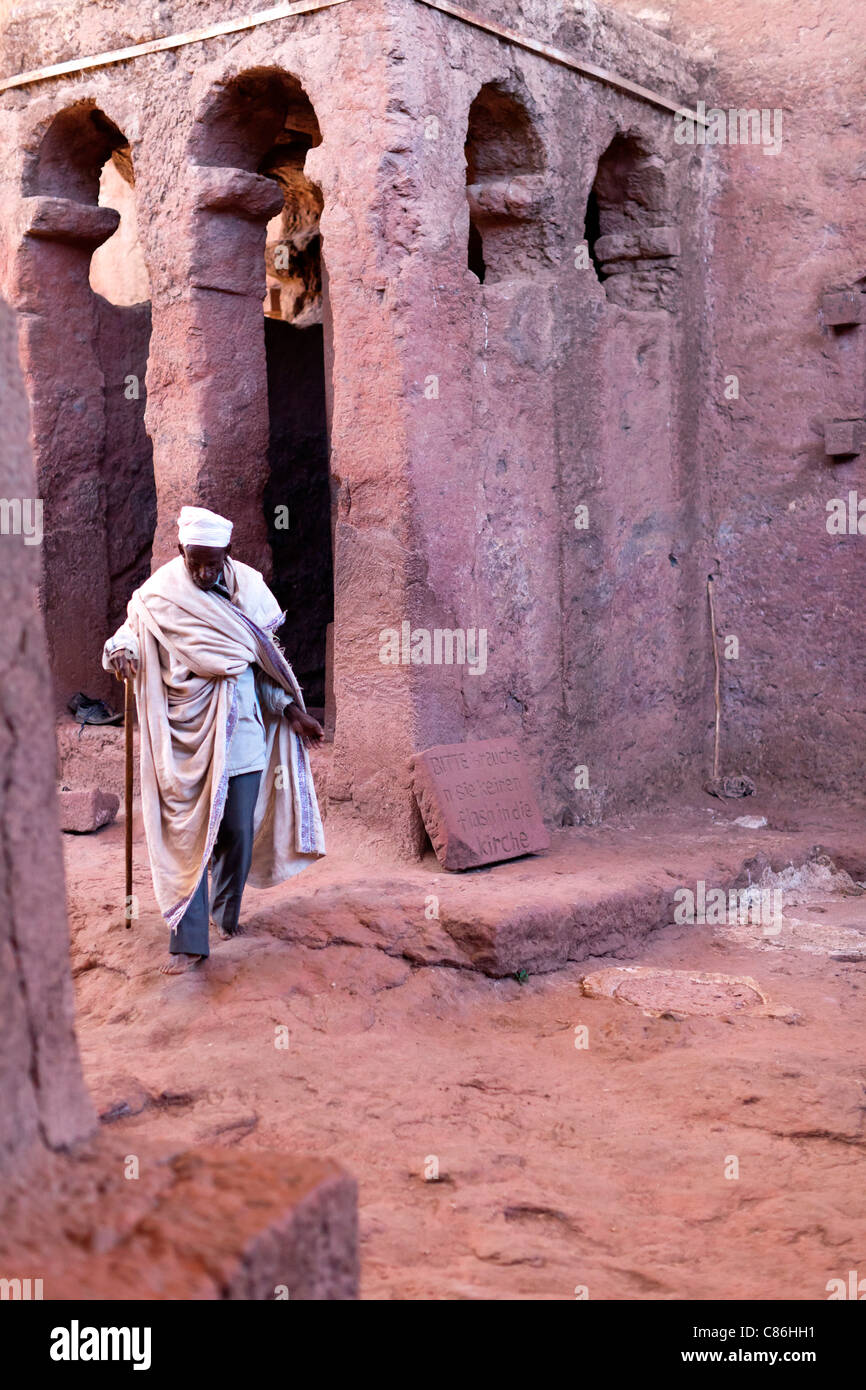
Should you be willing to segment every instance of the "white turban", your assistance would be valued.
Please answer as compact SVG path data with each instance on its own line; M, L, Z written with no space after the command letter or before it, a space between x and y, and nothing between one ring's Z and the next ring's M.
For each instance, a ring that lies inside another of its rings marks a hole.
M223 549L229 545L234 524L225 518L207 509L193 506L183 506L178 521L178 533L180 545L196 545Z

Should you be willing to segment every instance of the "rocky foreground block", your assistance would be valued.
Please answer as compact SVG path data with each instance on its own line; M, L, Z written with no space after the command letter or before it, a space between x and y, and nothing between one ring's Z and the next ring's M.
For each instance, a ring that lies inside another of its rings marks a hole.
M116 794L95 788L80 790L71 790L63 788L58 793L61 830L71 833L90 833L113 822L119 809L120 799Z
M122 727L78 725L71 717L64 716L56 723L56 733L59 767L58 781L61 788L87 788L97 783L102 791L123 797L125 781L124 731ZM133 769L134 794L138 797L140 788L139 736L137 727L133 733L134 752Z
M211 1147L169 1153L103 1136L68 1159L48 1158L6 1185L0 1205L0 1273L21 1278L39 1275L45 1300L351 1300L358 1296L359 1262L356 1182L333 1162L264 1151L239 1153ZM127 1177L132 1159L137 1165L135 1182Z

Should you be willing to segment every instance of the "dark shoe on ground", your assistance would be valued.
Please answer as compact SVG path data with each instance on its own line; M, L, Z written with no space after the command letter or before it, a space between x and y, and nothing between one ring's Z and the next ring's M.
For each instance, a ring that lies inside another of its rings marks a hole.
M95 700L81 692L77 692L69 701L67 707L73 714L77 722L81 724L102 725L117 725L123 723L123 714L112 712L102 700Z

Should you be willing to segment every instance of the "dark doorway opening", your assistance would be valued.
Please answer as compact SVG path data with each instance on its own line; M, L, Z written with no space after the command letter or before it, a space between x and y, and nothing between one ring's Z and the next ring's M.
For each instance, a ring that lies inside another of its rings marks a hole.
M259 225L254 223L255 242L249 238L250 221L239 208L233 211L239 259L255 244L257 256L264 252L265 289L262 316L269 424L267 472L254 503L265 526L270 555L270 585L287 618L276 634L298 678L308 706L319 713L325 706L327 637L334 610L329 449L326 404L326 325L320 219L323 208L322 192L305 174L306 156L322 139L315 111L298 78L275 67L247 70L219 89L193 141L193 156L200 165L239 168L273 180L282 193L282 207L269 221L262 240Z
M267 287L264 314L269 420L269 474L263 498L273 565L271 586L287 616L279 636L303 690L307 705L318 712L325 709L327 631L334 614L331 501L326 385L323 272L320 224L323 197L303 172L308 151L322 141L314 111L303 92L296 92L288 102L283 126L256 171L275 180L283 191L284 207L268 225L265 254Z
M269 474L264 500L273 560L272 589L288 616L278 635L302 687L307 705L315 709L324 709L326 633L334 615L331 516L323 328L321 324L301 328L281 318L265 317L268 398L270 419Z
M483 237L474 219L471 217L468 248L468 268L475 274L482 285L486 278L486 265L484 259Z
M585 222L585 239L587 243L590 258L599 281L604 281L607 277L607 273L597 255L596 245L601 235L601 214L597 194L594 186L590 192L587 203Z

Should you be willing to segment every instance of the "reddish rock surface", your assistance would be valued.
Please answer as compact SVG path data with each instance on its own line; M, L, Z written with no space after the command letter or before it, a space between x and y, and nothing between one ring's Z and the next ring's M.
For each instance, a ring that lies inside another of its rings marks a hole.
M108 825L115 819L120 803L120 798L115 793L102 791L96 788L84 790L61 789L58 794L60 817L60 827L62 831L74 833L89 833Z
M185 1149L165 1144L130 1145L112 1129L65 1160L41 1159L23 1178L6 1182L1 1203L0 1261L4 1270L40 1270L45 1300L115 1299L120 1300L339 1300L356 1298L358 1283L356 1186L335 1164L271 1153L244 1154L218 1147ZM182 1097L154 1098L155 1105L182 1106ZM33 1203L33 1186L39 1183L40 1201Z
M502 1297L815 1298L866 1260L861 1213L863 918L846 900L823 904L845 951L820 950L822 912L771 947L704 925L664 930L677 886L715 875L734 883L764 853L780 868L822 843L862 877L863 618L859 510L864 410L863 107L859 67L866 13L857 0L611 2L476 0L472 8L681 101L782 113L781 147L677 145L670 114L409 0L366 1L11 92L0 100L0 288L16 313L46 527L41 591L57 697L110 691L97 659L104 636L148 562L171 555L177 506L197 500L234 516L239 558L270 568L268 507L276 505L267 386L280 395L262 319L298 306L325 364L314 398L326 415L333 550L333 671L318 669L329 618L324 481L317 477L315 629L293 639L328 698L335 738L327 780L332 857L271 899L249 899L251 936L222 946L199 973L169 982L154 973L165 944L138 844L138 929L118 922L122 826L67 844L79 1016L86 1067L107 1131L124 1140L329 1153L360 1173L367 1295ZM0 821L0 1165L80 1138L94 1126L72 1035L41 629L31 603L39 550L7 535L0 569L4 795ZM516 737L539 768L539 804L557 835L550 858L449 878L428 858L407 768L412 752L441 742ZM3 73L211 22L212 0L155 8L21 0L3 23ZM652 1018L578 991L593 952L635 964L748 977L803 1019ZM714 573L723 661L723 773L755 777L768 833L732 827L729 807L675 816L585 828L700 788L708 771L713 709L706 578ZM134 197L139 236L134 273L153 301L102 303L90 289L90 257L118 223L97 195L108 158ZM482 629L489 639L485 667L381 660L383 633ZM0 413L4 496L33 496L21 394ZM211 1294L233 1286L230 1259L213 1280L190 1263L180 1275ZM827 504L853 496L854 527L828 532ZM4 392L19 369L0 325ZM186 1159L160 1173L185 1193ZM348 1289L349 1253L326 1287ZM248 1249L244 1211L225 1212ZM125 393L147 356L146 390ZM274 221L292 262L277 267Z
M79 725L70 716L58 721L56 726L58 757L59 786L84 787L93 781L97 773L100 787L122 798L125 794L125 733L122 726ZM134 731L134 793L138 796L140 770L139 759L138 732L137 727ZM119 709L123 709L123 686L113 681L113 689L109 698Z
M539 811L524 754L515 740L507 739L438 746L415 755L412 760L413 786L425 826L441 866L454 872L510 859L549 848L550 840Z
M829 292L864 288L862 230L865 213L863 80L853 56L866 46L866 8L857 0L808 0L770 5L732 0L668 0L652 10L665 35L700 55L705 64L698 94L711 106L782 110L782 147L769 157L753 146L719 146L704 153L705 314L689 388L700 412L690 458L699 475L700 542L718 577L719 632L739 636L740 658L723 662L726 754L730 768L813 795L818 788L861 800L865 710L851 695L860 683L864 628L862 534L827 534L828 502L864 492L862 455L833 459L826 454L826 421L863 418L866 326L834 326L823 297ZM616 8L635 14L648 9L643 0L616 0ZM739 399L726 399L725 387L731 373L739 379Z
M0 552L0 764L4 770L0 806L0 1152L0 1171L40 1145L58 1147L79 1140L93 1129L96 1120L83 1083L74 1033L64 898L64 880L54 782L53 726L45 635L34 601L40 561L40 548L27 545L21 535L1 535ZM32 461L29 453L26 405L11 310L0 300L0 497L34 497Z
M173 554L178 505L197 500L233 516L237 556L271 572L267 507L296 503L292 487L274 495L274 412L268 413L269 356L262 307L267 279L305 324L300 336L321 333L333 543L335 748L330 798L353 811L382 851L416 857L425 843L406 764L413 751L445 742L515 736L538 767L540 806L551 825L597 821L607 808L658 799L698 777L710 708L694 445L696 344L703 320L703 184L694 154L673 144L670 115L417 3L379 1L317 13L8 94L0 136L10 151L1 192L11 214L4 277L19 312L32 388L37 459L53 521L45 583L58 694L99 688L98 641L143 562L152 514L141 418L153 442L156 564ZM478 9L683 101L693 98L700 75L687 50L608 10L479 0ZM131 4L104 11L64 5L52 17L24 2L6 25L5 70L149 38L164 22ZM122 302L95 311L88 258L115 216L97 204L101 168L109 158L131 188L152 308ZM382 664L382 633L408 622L415 631L484 629L491 641L487 667ZM328 584L309 603L318 658L301 631L291 641L311 685L322 689ZM328 570L321 526L289 534L306 552L291 622L307 600L311 553ZM190 28L214 18L207 0L185 0L171 11L171 25ZM280 281L267 228L283 194L280 233L292 259ZM76 402L75 458L64 457L58 401ZM124 404L117 383L139 373L150 327L146 390ZM599 234L603 284L587 255L578 269L574 247ZM46 227L33 229L34 200L61 204ZM578 507L588 507L587 529L574 527ZM312 247L321 235L321 277Z
M718 927L671 925L671 892L682 883L732 883L759 853L776 865L803 861L817 841L862 878L865 826L845 809L760 804L775 830L735 827L729 808L685 808L668 816L557 835L549 856L451 876L431 857L415 868L361 858L356 840L331 833L330 855L282 889L247 896L247 936L214 945L206 968L172 981L156 973L167 944L137 847L141 919L125 933L117 910L123 827L66 842L79 1030L86 1072L108 1138L126 1153L157 1143L210 1145L254 1158L263 1150L328 1153L359 1178L362 1297L394 1299L573 1299L579 1285L594 1299L825 1299L827 1281L863 1264L866 1226L859 1197L864 1139L860 1057L866 961L832 960L840 923L866 942L864 898L817 897L809 911L815 945L827 920L836 923L822 950L748 945ZM732 1006L723 1017L645 1017L639 1007L583 995L581 977L609 964L613 952L619 963L753 978L764 995L799 1019L745 1016Z
M334 589L335 805L351 808L384 851L416 856L424 842L405 765L413 750L438 743L514 735L538 763L541 808L550 826L586 823L699 786L707 771L713 713L705 577L716 573L720 630L740 643L723 668L725 765L782 786L834 788L859 798L859 535L828 535L826 503L856 490L860 454L839 454L832 421L863 421L863 322L838 323L839 296L861 295L861 95L847 53L863 30L863 7L849 0L772 7L737 0L561 5L477 0L476 10L680 101L783 112L781 148L677 145L670 114L416 3L364 2L9 93L2 102L4 281L19 313L47 517L45 603L58 696L100 689L99 644L145 564L155 524L155 561L171 555L178 504L200 500L234 516L238 556L269 570L272 508L297 498L276 494L267 398L279 399L261 313L267 279L271 317L295 312L321 345L330 478L317 475L318 523L290 533L306 588L320 558L308 632L295 593L292 644L318 693L330 610L325 491L330 491ZM4 71L149 38L170 21L134 6L45 8L24 0L5 24ZM99 304L88 285L89 255L117 218L97 201L101 167L110 157L126 191L115 199L140 233L129 280L148 286L153 304ZM491 641L487 670L380 662L381 633L409 620L414 630L484 627ZM213 20L208 0L185 0L170 13L176 29ZM145 389L126 401L120 384L140 373L149 344Z

